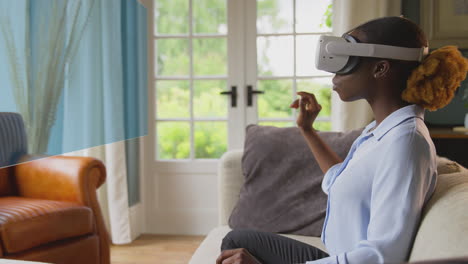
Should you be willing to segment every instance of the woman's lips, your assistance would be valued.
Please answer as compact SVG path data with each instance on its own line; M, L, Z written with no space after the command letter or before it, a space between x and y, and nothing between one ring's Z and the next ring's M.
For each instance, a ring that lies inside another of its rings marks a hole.
M333 86L333 90L336 90L338 87L338 85L334 82L332 82Z
M335 90L339 87L338 86L336 79L336 75L332 78L333 90Z

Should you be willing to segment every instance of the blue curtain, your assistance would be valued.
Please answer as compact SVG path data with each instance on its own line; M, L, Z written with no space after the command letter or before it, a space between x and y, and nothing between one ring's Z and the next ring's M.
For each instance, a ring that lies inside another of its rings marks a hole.
M142 136L147 135L147 108L146 97L147 93L146 28L146 9L135 0L131 1L102 1L96 1L90 20L75 61L70 67L71 75L64 94L64 115L62 152L68 152Z
M139 137L142 131L147 132L147 89L136 89L133 87L147 87L147 10L136 1L121 0L122 6L122 32L123 54L124 76L123 75L125 90L125 100L124 104L126 108L125 115L126 130L125 132L126 138L131 139L126 141L127 179L129 194L129 205L134 205L140 201L139 178L138 176L140 172L138 163L140 159L139 150L139 140L134 138Z
M138 137L147 135L147 10L135 0L107 1L101 0L96 3L78 54L79 59L69 68L73 73L64 94L63 152L67 152L109 143L125 140L127 169L127 182L130 205L136 204L139 200L139 142Z

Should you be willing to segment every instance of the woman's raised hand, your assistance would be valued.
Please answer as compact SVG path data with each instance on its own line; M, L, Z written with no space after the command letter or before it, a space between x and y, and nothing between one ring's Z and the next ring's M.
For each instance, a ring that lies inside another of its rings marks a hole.
M296 122L299 128L303 130L311 130L313 123L317 117L322 108L322 107L317 101L314 94L301 91L297 93L301 98L294 101L290 106L291 108L300 109L300 111Z

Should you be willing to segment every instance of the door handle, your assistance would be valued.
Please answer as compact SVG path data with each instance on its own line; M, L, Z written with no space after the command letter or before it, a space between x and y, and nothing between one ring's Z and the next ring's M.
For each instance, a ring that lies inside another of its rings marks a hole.
M222 95L230 95L231 97L231 105L232 107L236 107L237 105L237 87L235 86L231 86L231 91L226 91L219 93Z
M253 104L253 95L256 94L264 94L264 91L257 90L253 90L253 89L252 85L248 85L247 88L247 104L248 106L252 106Z

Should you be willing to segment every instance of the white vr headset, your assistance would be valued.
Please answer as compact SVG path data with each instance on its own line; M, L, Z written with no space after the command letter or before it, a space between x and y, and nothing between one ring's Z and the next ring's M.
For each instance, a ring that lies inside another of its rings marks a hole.
M357 66L359 62L359 57L371 57L410 61L421 61L428 53L428 47L418 48L410 48L393 46L376 44L360 43L353 37L350 35L346 34L342 37L326 36L324 35L320 36L318 45L319 47L316 51L316 58L315 62L317 69L339 74L346 74L352 72Z

